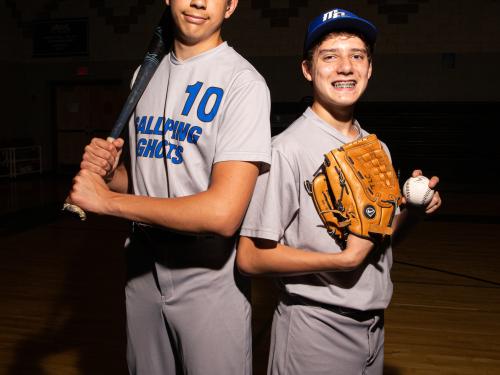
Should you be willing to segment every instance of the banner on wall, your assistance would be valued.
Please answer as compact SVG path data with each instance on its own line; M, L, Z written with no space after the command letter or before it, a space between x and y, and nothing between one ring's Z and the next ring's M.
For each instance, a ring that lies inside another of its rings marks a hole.
M33 27L33 57L56 57L79 56L88 55L88 19L84 18L76 19L60 19L35 21Z

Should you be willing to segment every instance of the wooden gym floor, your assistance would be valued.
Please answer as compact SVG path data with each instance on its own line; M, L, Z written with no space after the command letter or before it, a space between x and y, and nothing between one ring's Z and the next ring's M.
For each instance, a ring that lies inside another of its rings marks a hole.
M49 374L126 374L123 289L124 267L121 248L129 226L122 220L92 216L84 223L59 213L58 208L68 188L68 179L48 178L27 178L19 181L0 181L0 236L0 374L18 375ZM395 286L394 298L386 314L386 342L385 375L426 374L500 374L500 216L500 200L497 194L470 194L442 191L444 205L440 213L430 220L422 221L394 252L395 262L392 273ZM274 291L271 280L260 279L253 282L254 340L254 374L265 374L269 329L274 301Z

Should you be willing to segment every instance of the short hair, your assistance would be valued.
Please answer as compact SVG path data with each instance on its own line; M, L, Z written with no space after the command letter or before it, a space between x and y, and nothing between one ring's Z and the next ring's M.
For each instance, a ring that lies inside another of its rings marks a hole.
M312 61L314 53L319 46L326 40L333 36L338 35L350 35L355 36L361 39L366 46L368 59L371 63L373 57L374 49L374 44L370 43L365 35L356 30L346 29L341 30L337 30L327 33L318 39L308 50L304 52L303 57L303 61L304 59L310 68Z

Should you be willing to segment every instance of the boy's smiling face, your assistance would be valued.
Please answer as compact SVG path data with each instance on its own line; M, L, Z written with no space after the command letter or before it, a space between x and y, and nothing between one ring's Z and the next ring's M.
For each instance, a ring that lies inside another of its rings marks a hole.
M372 66L365 43L357 36L346 33L334 33L329 36L315 48L311 62L303 61L302 66L304 77L313 83L315 101L319 103L326 108L338 107L343 108L354 106L366 89L372 72Z

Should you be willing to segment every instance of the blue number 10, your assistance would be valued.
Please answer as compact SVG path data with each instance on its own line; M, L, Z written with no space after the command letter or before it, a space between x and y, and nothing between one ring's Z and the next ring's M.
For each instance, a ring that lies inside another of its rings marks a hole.
M200 121L205 122L209 122L213 120L218 111L224 92L221 88L215 87L209 87L205 92L198 106L197 112L197 116ZM203 84L202 82L197 82L197 83L187 86L186 93L188 93L188 97L185 103L182 113L183 116L187 116L191 110L195 100L199 93ZM212 95L215 95L215 100L211 109L207 111L207 106L208 102Z

